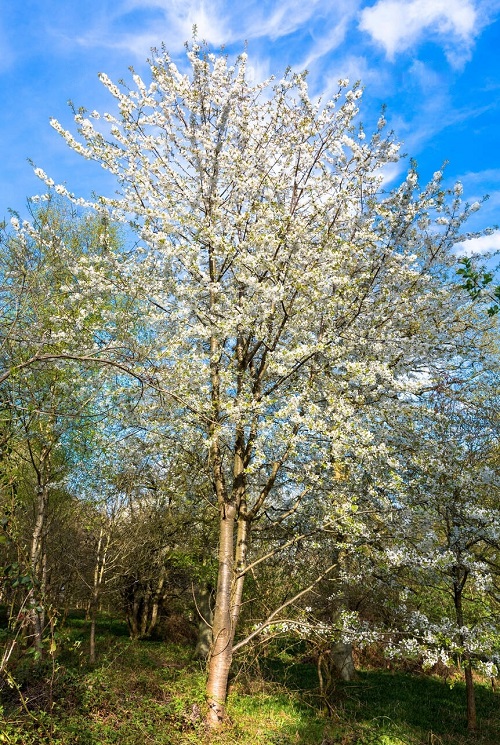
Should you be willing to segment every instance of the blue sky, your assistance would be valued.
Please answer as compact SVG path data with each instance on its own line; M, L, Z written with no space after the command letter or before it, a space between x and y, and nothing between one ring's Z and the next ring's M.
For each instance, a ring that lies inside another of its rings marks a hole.
M230 54L241 52L246 42L254 77L279 76L287 66L309 70L310 93L328 96L342 77L361 81L365 89L360 115L366 130L377 120L382 103L387 104L387 118L406 152L417 160L423 178L428 178L447 159L446 182L462 181L466 198L474 202L486 193L491 197L470 226L475 229L500 223L500 0L246 0L85 0L82 4L65 0L4 0L0 22L0 90L2 105L0 120L0 218L7 216L9 207L24 212L26 197L44 191L26 159L30 158L57 182L66 182L71 191L86 197L92 190L110 192L112 183L102 169L75 156L48 123L52 115L69 127L72 119L67 100L90 109L107 110L113 105L96 75L104 71L114 80L127 77L129 65L147 76L146 60L151 47L164 43L174 58L182 64L183 43L191 38L193 24L197 25L198 35L216 47L224 45ZM500 249L500 231L469 245L470 250ZM394 186L406 168L403 162L392 174Z

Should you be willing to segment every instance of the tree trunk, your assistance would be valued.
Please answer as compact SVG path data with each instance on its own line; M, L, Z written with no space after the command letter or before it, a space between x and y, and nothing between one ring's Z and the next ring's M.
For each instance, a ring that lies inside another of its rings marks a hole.
M248 520L241 516L239 517L238 524L235 553L235 569L231 599L231 615L233 634L233 639L237 623L240 613L242 601L244 580L244 572L247 557L250 529L250 524Z
M356 676L353 659L353 651L352 644L339 641L332 646L331 653L331 660L337 677L346 682L352 681Z
M197 642L195 650L195 657L201 660L206 660L209 655L213 639L212 635L213 615L213 611L211 605L211 599L213 588L209 585L194 590L194 595L197 611L199 615Z
M95 649L95 643L96 621L96 617L97 605L93 604L91 610L90 640L89 655L89 659L90 663L95 663L96 658Z
M39 485L37 490L35 508L35 524L33 530L30 551L30 567L32 575L33 587L30 605L31 623L35 646L42 653L42 642L44 623L43 598L42 596L43 578L44 557L44 542L48 504L48 490L44 485Z
M475 731L477 727L476 709L475 694L471 661L469 652L464 657L465 664L464 665L464 670L466 686L467 708L467 725L469 731Z
M134 596L132 603L130 605L129 609L127 609L127 624L129 628L130 639L136 640L140 638L140 627L139 623L140 615L140 599Z
M95 642L96 620L97 610L98 610L102 586L104 578L107 557L110 541L110 535L104 536L104 529L101 525L96 551L96 557L94 571L92 593L91 599L89 605L89 615L91 623L90 630L90 638L89 661L94 664L96 658Z
M477 724L475 694L471 658L470 654L465 648L466 641L462 633L460 633L460 640L461 644L464 648L464 672L466 688L467 712L467 729L472 732L476 730ZM463 629L464 623L462 597L463 589L468 575L454 579L454 600L456 615L456 619L459 629Z
M219 565L213 628L213 640L210 658L207 686L207 701L209 709L207 723L212 727L217 727L224 720L228 678L232 657L232 647L234 632L231 604L231 599L233 583L233 546L235 527L235 505L227 504L222 506L220 524Z
M245 458L248 465L251 449L249 442L245 448L245 431L242 420L237 426L235 436L232 489L227 488L218 429L220 418L220 346L217 337L213 335L210 341L211 419L209 429L211 439L210 454L213 482L219 509L219 542L218 575L207 686L207 697L208 709L207 724L214 729L224 721L229 671L232 661L234 636L241 606L244 580L244 570L248 544L250 520L247 512L245 476ZM242 395L245 366L242 337L238 335L236 346L237 377L236 382L236 401ZM215 288L217 273L214 251L210 246L209 251L210 276L215 285L210 291L210 307L216 309L217 294Z
M148 583L142 597L142 613L139 624L140 626L140 638L145 638L147 634L149 625L150 607L152 591Z
M160 607L165 598L165 594L164 590L166 579L166 570L165 563L167 551L166 548L161 552L162 562L159 568L159 574L156 586L152 593L151 612L150 611L147 627L147 636L151 635L156 627L158 622Z

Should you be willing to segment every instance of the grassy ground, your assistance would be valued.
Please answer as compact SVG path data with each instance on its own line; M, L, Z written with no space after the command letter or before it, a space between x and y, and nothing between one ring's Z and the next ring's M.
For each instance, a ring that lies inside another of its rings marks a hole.
M102 618L98 631L98 661L93 667L86 663L87 630L83 619L74 618L59 639L59 656L35 667L27 660L21 660L16 675L22 698L15 686L2 688L3 709L0 718L0 743L15 745L184 745L196 743L217 745L432 745L500 745L500 697L485 686L478 686L478 711L480 730L473 738L465 733L465 695L462 685L457 684L452 688L433 677L374 671L360 672L357 681L339 687L332 702L332 715L328 717L319 704L315 668L296 655L284 653L263 659L237 673L232 683L228 702L229 722L221 732L209 737L204 728L204 669L192 659L190 647L153 641L130 642L124 623Z

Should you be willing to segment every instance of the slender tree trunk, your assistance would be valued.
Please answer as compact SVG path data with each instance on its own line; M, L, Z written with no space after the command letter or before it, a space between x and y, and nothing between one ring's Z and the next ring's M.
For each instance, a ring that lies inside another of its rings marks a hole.
M150 610L151 595L152 593L151 588L148 586L145 591L142 600L142 612L141 617L139 622L140 632L140 637L143 638L147 635Z
M464 670L466 686L467 706L467 725L469 731L475 731L477 727L475 693L472 668L470 656L468 652L464 657Z
M159 569L159 575L156 587L152 594L151 611L148 619L147 630L147 634L148 636L152 634L157 625L159 616L160 606L165 597L164 590L166 578L166 569L165 564L167 552L166 548L161 551L162 562Z
M129 627L130 637L131 639L136 640L140 638L140 628L139 623L141 606L140 599L134 596L132 601L127 612L127 622Z
M213 727L217 726L224 720L228 677L232 659L232 646L234 635L233 621L231 615L231 600L233 580L233 547L235 528L235 506L229 504L223 507L220 522L219 565L213 628L213 641L210 659L207 686L207 700L209 709L208 724Z
M212 635L213 615L213 611L211 605L211 598L213 589L209 584L203 587L198 588L194 591L194 595L197 611L200 617L198 627L198 631L197 642L195 650L195 657L201 660L206 660L209 655L213 639Z
M231 507L221 521L221 529L219 559L219 573L213 624L213 638L207 687L207 696L209 708L208 724L214 728L223 721L225 714L225 703L227 694L228 680L233 652L233 642L241 608L244 579L243 570L245 566L248 546L249 522L240 516L237 524L234 516L235 508ZM236 532L236 547L233 546Z
M152 605L150 618L148 626L147 635L150 636L153 632L158 622L158 617L160 601L159 597L155 595Z
M467 727L469 731L475 731L477 727L475 693L472 668L472 663L470 654L465 648L465 637L460 633L460 641L464 649L464 673L466 688L467 712ZM463 589L467 576L454 580L454 600L456 615L457 626L462 629L464 625L462 598Z
M33 530L30 551L30 567L32 575L33 585L33 589L31 601L31 621L35 645L40 652L42 651L42 640L44 624L43 599L42 595L43 581L44 551L44 540L47 517L48 501L48 490L45 485L39 484L37 490L35 508L35 524Z
M97 605L93 604L92 606L91 613L90 637L89 658L90 663L95 663L96 658L95 647L96 618Z
M241 609L244 581L244 571L246 564L248 549L250 529L250 524L248 520L241 516L238 521L235 554L235 568L231 602L231 616L233 632L233 639Z
M102 586L104 578L106 563L110 541L110 535L104 536L104 528L101 526L97 545L93 581L92 593L89 605L89 615L91 623L90 628L90 638L89 661L94 664L96 658L95 639L97 610L98 610Z
M219 440L220 404L220 346L217 337L213 335L210 342L211 420L209 428L211 440L210 453L213 482L219 509L219 542L218 575L213 622L212 639L207 686L208 725L214 728L220 725L224 718L229 674L232 660L234 636L241 606L244 578L243 572L247 553L250 521L247 516L245 473L245 431L241 421L236 428L232 488L227 487L224 471L221 445ZM242 336L238 335L236 346L237 377L236 382L236 400L242 395L245 366ZM214 287L210 291L210 307L215 310L217 302L217 294L215 288L217 273L214 250L209 247L209 268Z
M210 340L210 360L211 412L209 428L210 440L210 459L214 489L219 509L219 537L218 574L213 623L213 636L206 692L208 708L207 724L213 728L219 726L224 719L228 677L232 659L232 645L234 633L231 616L231 601L233 577L236 506L234 499L230 499L226 486L219 434L220 410L220 348L219 341L214 333ZM217 303L217 292L215 286L217 279L217 270L214 249L209 245L209 269L211 281L215 284L210 288L210 308L215 311Z

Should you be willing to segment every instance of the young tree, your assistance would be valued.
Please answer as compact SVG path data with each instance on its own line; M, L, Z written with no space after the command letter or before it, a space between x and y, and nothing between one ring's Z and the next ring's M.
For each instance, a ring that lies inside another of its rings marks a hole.
M91 370L93 363L112 365L118 371L124 359L130 360L134 355L133 345L140 313L130 287L126 296L117 277L116 265L120 266L120 237L115 226L110 225L106 218L83 212L51 193L40 206L34 197L28 204L32 219L21 221L18 215L13 214L9 225L0 224L0 385L34 366L39 367L56 360L78 360ZM121 331L120 346L115 345L117 317L126 325Z
M4 230L0 236L0 295L3 311L0 320L0 354L2 393L9 457L3 460L17 463L16 481L2 498L1 507L9 505L10 519L19 522L18 549L25 559L18 561L32 581L30 605L33 633L37 646L41 649L45 617L45 602L51 570L48 548L50 526L62 502L70 500L66 481L82 456L85 442L92 438L93 421L103 415L102 385L106 378L97 381L92 365L76 368L72 358L85 356L85 348L93 350L107 343L113 307L120 303L104 285L94 299L84 298L78 291L88 269L87 257L91 254L94 267L102 247L102 221L94 215L81 216L69 205L50 199L47 204L32 210L32 223L21 224L17 216L12 217L12 231ZM17 489L17 499L12 501L12 486ZM112 233L106 231L110 244L115 242Z
M420 658L427 667L453 660L463 665L467 697L467 723L470 730L476 729L473 669L478 668L495 675L499 639L494 585L499 536L498 464L494 458L498 447L498 356L491 335L480 325L489 326L487 318L471 316L471 325L466 332L475 339L476 349L469 348L467 358L461 357L459 350L447 369L428 370L421 380L420 394L401 399L398 406L387 407L377 424L384 430L387 454L378 465L359 473L358 483L365 488L358 501L361 513L364 506L379 506L369 517L366 534L366 551L353 558L368 563L361 571L361 585L356 586L355 571L348 574L349 591L358 597L357 609L361 621L368 621L390 655ZM365 579L371 572L372 580L368 584Z
M416 566L415 574L422 577L422 582L451 598L453 625L445 617L443 625L451 636L450 651L463 657L466 686L468 730L475 730L477 725L473 675L473 669L482 655L491 659L497 649L490 647L498 632L493 616L488 610L488 598L492 580L488 557L499 544L500 503L498 499L499 475L492 461L492 451L498 442L498 416L489 410L497 387L492 374L484 382L490 390L490 404L482 410L470 396L463 396L444 380L433 398L434 407L422 421L425 431L421 433L421 448L416 452L409 470L408 500L401 497L405 510L407 561ZM399 561L405 553L400 548ZM480 387L481 381L475 380L475 386Z
M74 150L114 173L121 191L117 197L99 199L93 206L108 219L130 220L144 243L120 258L121 281L148 306L141 338L143 362L128 368L175 403L175 429L187 448L202 440L207 454L208 472L216 501L219 526L219 566L207 691L212 726L223 720L228 677L247 568L261 559L250 553L252 526L298 510L328 488L336 459L348 447L371 440L365 408L412 385L410 375L449 351L444 341L461 321L453 289L446 284L447 270L454 260L450 252L472 207L461 208L459 187L451 195L443 191L440 171L422 191L413 166L401 186L389 194L382 190L382 167L398 157L393 137L383 137L384 118L369 141L356 120L361 89L347 90L343 80L332 102L312 102L308 95L305 75L286 74L282 81L251 85L246 77L246 54L232 64L195 43L188 50L190 74L182 74L165 51L154 52L149 85L133 72L134 88L118 87L104 74L99 77L116 101L117 113L75 112L80 141L54 120L52 124ZM37 173L50 187L54 183L38 168ZM62 185L55 190L76 200ZM85 292L92 294L91 276ZM317 502L318 524L323 519Z

